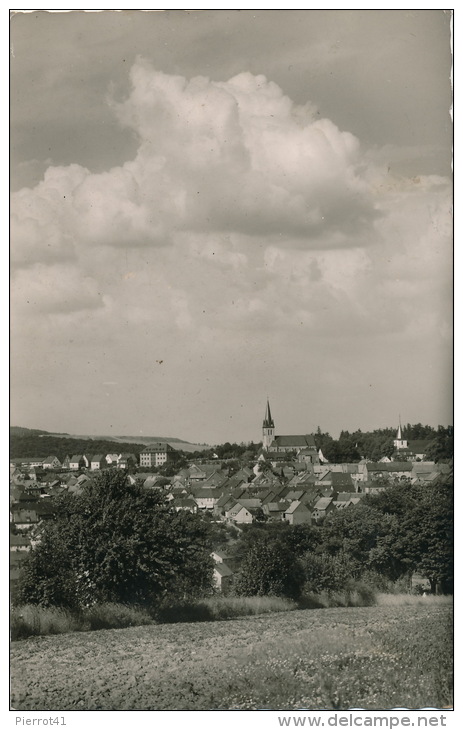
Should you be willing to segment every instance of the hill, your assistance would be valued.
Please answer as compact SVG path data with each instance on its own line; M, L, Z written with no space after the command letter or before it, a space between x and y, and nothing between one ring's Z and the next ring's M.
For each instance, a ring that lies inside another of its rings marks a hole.
M53 433L38 429L31 429L15 426L11 426L10 431L10 458L45 457L54 454L62 461L66 455L81 453L92 455L99 453L125 452L133 453L138 457L139 453L148 445L161 442L168 443L175 449L190 452L205 450L208 446L188 443L177 438L164 437L102 436L73 435L65 433Z

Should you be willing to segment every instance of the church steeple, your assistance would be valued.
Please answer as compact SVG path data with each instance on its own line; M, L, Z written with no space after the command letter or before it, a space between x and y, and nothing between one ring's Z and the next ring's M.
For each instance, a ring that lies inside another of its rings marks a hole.
M408 445L408 441L404 439L403 438L400 418L399 416L399 425L397 433L396 438L394 441L394 446L396 450L407 449Z
M275 427L274 422L272 418L269 404L269 400L267 398L267 404L263 424L263 448L268 449L274 439L275 433Z

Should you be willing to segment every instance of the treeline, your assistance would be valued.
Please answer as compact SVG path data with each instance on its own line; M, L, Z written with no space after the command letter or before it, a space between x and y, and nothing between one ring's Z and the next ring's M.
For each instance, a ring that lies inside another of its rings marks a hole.
M319 427L314 436L317 449L321 449L324 457L331 463L342 463L357 462L364 458L373 461L378 461L385 456L392 457L395 450L393 443L397 432L396 428L377 429L371 432L363 432L359 429L353 432L345 430L341 431L339 439L333 439L329 433L323 433ZM406 424L402 429L402 438L408 441L421 440L431 442L427 451L427 458L434 461L447 461L453 458L453 427L439 425L437 429L420 423L414 425Z
M64 436L58 437L49 435L45 432L13 427L10 431L10 458L57 456L61 461L68 455L83 453L91 455L101 453L134 453L137 458L146 445L131 442L125 443L99 439L78 439ZM355 463L364 458L373 461L378 461L385 456L391 457L394 452L394 440L397 432L396 428L377 429L371 432L363 432L359 429L353 432L343 430L337 440L319 428L313 435L317 449L321 449L324 457L331 463ZM427 458L436 462L448 461L453 458L453 427L439 425L437 429L419 423L414 425L406 424L402 429L403 438L409 441L418 440L430 441L430 445L427 451ZM204 450L188 453L176 450L177 455L185 460L196 461L206 461L216 459L220 461L236 460L241 465L254 462L262 445L262 442L234 443L226 442Z
M32 433L28 432L23 435L10 434L10 458L48 457L53 454L62 462L67 455L84 454L91 456L98 454L119 453L132 453L138 458L140 453L146 446L142 444L117 442L99 439L83 439L68 437L57 437L38 432Z

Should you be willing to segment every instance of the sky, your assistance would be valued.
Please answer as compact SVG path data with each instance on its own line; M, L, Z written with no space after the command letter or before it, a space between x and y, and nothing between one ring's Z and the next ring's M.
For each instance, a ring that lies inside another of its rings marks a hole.
M434 426L452 423L453 296L452 97L451 14L442 10L208 10L192 11L17 12L10 20L10 424L87 435L171 436L201 443L259 441L267 396L279 434L365 430L418 422Z

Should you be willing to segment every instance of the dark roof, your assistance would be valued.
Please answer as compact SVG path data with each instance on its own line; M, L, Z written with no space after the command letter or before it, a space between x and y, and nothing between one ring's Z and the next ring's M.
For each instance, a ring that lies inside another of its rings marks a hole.
M228 577L233 575L233 571L224 563L220 563L216 562L215 564L214 562L214 570L222 577Z
M161 442L159 443L151 444L141 451L141 454L156 453L160 453L174 451L173 447L171 447L169 443ZM134 456L131 453L130 456ZM126 454L121 456L127 456Z
M324 510L325 509L332 503L333 499L330 497L323 497L318 500L314 506L314 509L320 510Z
M222 490L214 488L202 488L204 487L196 488L192 487L190 491L194 499L198 499L211 498L218 500L222 495Z
M309 447L316 448L313 436L311 435L277 435L272 443L270 448L275 447L284 447L305 448Z
M175 498L172 503L174 507L189 508L193 507L197 507L196 503L194 499L190 497L185 497L181 498Z
M231 495L227 494L223 494L219 499L217 503L217 507L223 507L227 505L231 501L235 502L234 498Z
M344 473L340 472L331 472L331 481L333 486L340 487L354 487L354 482L349 474Z
M373 462L366 464L368 472L375 471L390 472L407 471L411 471L413 467L412 463L408 461L403 462Z
M289 507L286 511L287 514L291 514L296 511L301 506L303 511L309 511L308 507L303 503L297 500L296 500L291 503Z

